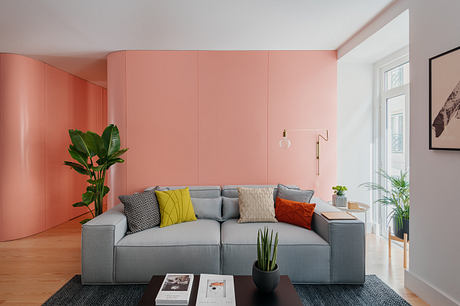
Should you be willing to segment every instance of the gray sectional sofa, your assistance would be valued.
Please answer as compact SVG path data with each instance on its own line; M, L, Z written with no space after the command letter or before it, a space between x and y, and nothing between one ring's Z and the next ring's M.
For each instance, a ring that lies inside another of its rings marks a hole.
M192 201L216 205L220 215L205 213L210 210L196 212L199 220L174 225L162 228L156 227L126 236L127 222L122 203L82 226L82 284L109 284L148 283L152 275L159 275L176 272L187 273L210 273L240 275L250 275L253 263L256 258L256 238L258 229L267 226L279 233L278 262L281 274L287 274L293 283L331 283L360 284L364 283L365 267L365 231L364 222L357 220L328 220L320 214L324 211L335 211L335 208L317 198L310 201L317 204L313 218L311 231L301 227L285 223L237 223L238 205L238 197L237 186L189 186ZM173 186L168 189L185 188L182 186Z

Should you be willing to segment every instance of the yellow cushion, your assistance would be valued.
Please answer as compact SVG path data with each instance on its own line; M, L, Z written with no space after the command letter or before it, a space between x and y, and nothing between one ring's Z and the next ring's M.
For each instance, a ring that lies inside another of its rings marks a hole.
M184 222L197 220L195 214L190 195L188 187L184 189L171 190L165 191L155 191L158 201L160 210L161 220L160 227L163 227Z

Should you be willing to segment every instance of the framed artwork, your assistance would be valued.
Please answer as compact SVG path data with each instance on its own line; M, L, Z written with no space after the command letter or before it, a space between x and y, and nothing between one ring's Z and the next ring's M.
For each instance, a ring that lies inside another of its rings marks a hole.
M429 147L430 150L460 150L460 47L448 51L429 59L429 120L430 124Z

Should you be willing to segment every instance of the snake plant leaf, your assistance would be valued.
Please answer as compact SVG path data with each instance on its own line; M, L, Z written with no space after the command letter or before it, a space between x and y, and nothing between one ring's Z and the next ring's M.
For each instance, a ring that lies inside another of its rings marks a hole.
M115 125L111 124L104 131L102 135L103 143L107 153L107 157L115 153L120 150L120 138L118 129Z
M89 205L90 204L87 204L83 202L78 202L71 205L74 207L85 207Z
M106 152L106 151L103 144L102 138L94 132L88 131L88 132L83 134L82 137L90 152L91 157L96 155L99 156L103 156Z
M82 194L82 202L83 202L89 205L90 204L95 201L95 193L92 191L88 191ZM94 186L90 186L88 187L92 187Z
M79 164L68 161L65 161L64 164L71 167L72 168L79 173L84 175L88 175L91 173L88 170Z
M72 158L81 164L84 168L88 169L87 157L83 154L80 152L74 149L74 146L70 146L72 147L69 147L68 151Z
M91 220L92 219L85 219L79 222L80 224L84 224Z
M78 130L74 130L70 129L69 132L70 137L73 145L75 149L86 156L91 156L90 151L90 150L85 142L83 138L84 133Z

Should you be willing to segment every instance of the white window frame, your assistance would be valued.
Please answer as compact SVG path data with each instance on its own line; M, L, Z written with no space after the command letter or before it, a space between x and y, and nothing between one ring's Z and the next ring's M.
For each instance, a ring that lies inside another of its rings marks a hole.
M405 127L405 134L407 138L404 142L404 149L406 165L409 165L409 121L410 116L409 111L410 91L409 93L410 83L410 75L409 78L409 83L402 86L385 91L385 82L384 77L385 72L403 64L409 62L409 49L408 46L393 53L374 64L374 83L373 120L373 150L372 181L379 184L382 183L381 179L375 172L380 169L386 169L386 161L387 142L385 137L386 111L386 99L401 95L406 95L405 114L406 118ZM372 232L383 236L387 235L386 224L386 215L385 208L381 207L378 209L372 209L372 215L373 225ZM375 191L371 194L373 203L380 196L381 192Z

